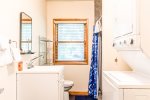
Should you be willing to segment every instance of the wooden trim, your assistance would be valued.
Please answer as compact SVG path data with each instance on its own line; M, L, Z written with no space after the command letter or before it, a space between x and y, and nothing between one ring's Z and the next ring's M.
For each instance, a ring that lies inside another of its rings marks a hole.
M75 91L69 91L69 94L73 96L88 96L88 92Z
M54 24L54 20L55 21L53 18L53 64L55 64L55 40L56 42L55 37L56 34L55 33L56 28L55 30L56 24Z
M70 19L62 18L58 18L56 19L52 19L55 21L87 21L87 19L83 19L71 18L72 19L68 18Z
M84 43L86 41L59 41L56 43Z
M85 25L85 33L84 37L85 35L85 40L83 41L87 41L85 43L85 52L86 60L85 58L87 65L88 63L88 41L89 43L88 38L88 19L87 22Z
M88 63L88 20L86 19L53 19L53 42L54 40L53 45L53 64L60 65L87 65ZM85 28L84 31L85 29L84 36L84 41L58 41L58 34L56 30L57 30L57 26L55 26L59 23L65 23L63 22L68 23L82 23L86 26L83 27ZM58 47L58 43L84 43L84 51L85 55L84 53L85 60L83 61L57 61L58 55L58 51L57 53Z
M56 61L55 59L55 63L54 61L55 65L85 65L89 64L85 61Z
M22 21L30 21L31 23L32 19L22 19Z
M87 23L87 19L75 19L77 18L71 19L63 19L59 18L61 19L54 19L54 23L56 24L59 23Z

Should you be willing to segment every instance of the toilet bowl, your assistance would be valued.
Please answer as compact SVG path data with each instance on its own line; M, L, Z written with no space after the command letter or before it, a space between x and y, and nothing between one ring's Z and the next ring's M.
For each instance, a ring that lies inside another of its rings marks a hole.
M74 85L73 81L67 80L65 80L64 83L64 91L69 91L72 87Z
M69 95L68 91L71 89L74 84L73 81L67 80L65 80L64 83L64 100L69 100Z

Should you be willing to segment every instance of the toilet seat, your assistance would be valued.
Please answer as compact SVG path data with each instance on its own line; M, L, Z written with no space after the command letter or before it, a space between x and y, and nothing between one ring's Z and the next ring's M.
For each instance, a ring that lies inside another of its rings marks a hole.
M64 87L72 87L74 83L72 82L74 81L66 80L64 82Z

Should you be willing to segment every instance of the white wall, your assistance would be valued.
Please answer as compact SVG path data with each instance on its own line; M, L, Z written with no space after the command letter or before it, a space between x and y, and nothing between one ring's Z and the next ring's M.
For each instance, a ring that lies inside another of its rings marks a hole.
M150 22L149 17L150 19L150 13L147 12L150 12L150 7L149 9L150 1L148 0L140 0L140 3L139 12L140 10L139 15L140 13L139 19L140 17L139 24L140 22L139 26L140 28L141 42L141 46L143 50L143 51L146 55L146 56L150 57L150 47L149 43L150 39L149 40L150 34L150 28L149 24Z
M102 44L103 46L103 51L102 49L103 53L102 55L103 65L103 70L130 70L130 69L126 63L125 63L117 52L112 46L113 42L113 33L112 35L113 29L113 22L111 21L113 21L112 17L113 19L113 14L114 14L112 10L114 8L112 8L113 6L112 5L113 1L111 0L103 0L102 3L102 16L103 20L102 25L103 27L102 28L103 34L102 32L103 36ZM115 60L117 57L118 61L116 64Z
M85 1L78 0L74 1L64 0L61 1L61 0L56 1L52 0L54 1L47 1L47 35L48 39L53 39L53 19L56 18L87 18L89 21L89 36L88 34L89 40L89 64L87 65L65 65L65 79L71 80L74 81L74 88L73 86L72 91L87 91L88 89L89 71L90 66L91 52L92 33L94 22L94 1L92 0L83 0Z
M33 51L37 52L36 53L35 55L38 55L38 47L39 49L38 42L38 36L41 34L45 35L46 33L46 1L44 0L0 0L0 36L5 36L14 41L17 41L17 45L19 46L19 34L20 26L19 28L20 21L19 23L20 16L20 12L24 12L28 14L28 15L32 17L33 21L33 30L32 28L33 36ZM8 84L6 89L5 90L5 99L2 100L16 100L15 95L16 91L15 93L16 86L15 88L15 69L12 65L10 67L4 68L8 71L6 71L7 77L7 83L5 84Z

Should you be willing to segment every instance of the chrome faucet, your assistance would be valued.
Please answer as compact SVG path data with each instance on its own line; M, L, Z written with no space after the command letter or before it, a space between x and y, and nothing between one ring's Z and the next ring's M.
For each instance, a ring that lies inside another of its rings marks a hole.
M29 61L29 63L27 63L27 68L30 69L34 67L33 62L37 59L41 57L45 58L43 57L45 56L41 55L39 56L34 58Z

